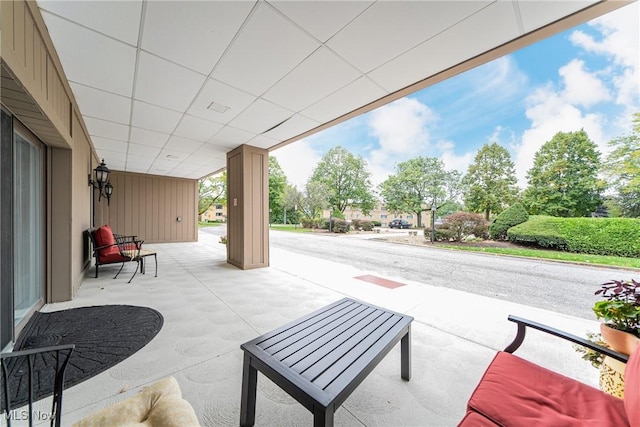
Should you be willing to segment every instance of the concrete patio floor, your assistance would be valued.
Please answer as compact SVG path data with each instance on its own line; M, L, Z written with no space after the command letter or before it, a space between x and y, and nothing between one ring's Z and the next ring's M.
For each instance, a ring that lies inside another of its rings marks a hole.
M407 284L394 290L355 279L359 275L375 273L271 248L270 268L242 271L226 263L226 248L211 234L200 233L198 243L145 245L158 252L159 271L156 279L150 264L146 275L137 275L131 284L126 283L135 265L128 265L117 279L112 279L117 267L101 269L100 278L94 279L92 268L73 301L46 305L43 312L90 305L125 304L152 307L164 315L164 326L158 335L140 351L107 371L65 391L63 403L63 425L69 425L97 410L137 393L141 388L171 374L178 380L185 399L190 402L203 426L237 426L239 422L242 355L240 344L345 296L351 297L414 316L412 327L412 378L408 383L400 378L400 350L398 346L383 360L335 414L335 425L340 426L454 426L464 415L466 402L496 351L505 347L515 335L516 326L507 320L507 315L512 314L538 321L583 336L587 330L597 331L598 323L507 302L391 277L384 277ZM579 357L570 344L534 331L529 334L518 355L592 385L597 385L597 371ZM256 426L312 426L312 414L263 376L259 374L256 414Z

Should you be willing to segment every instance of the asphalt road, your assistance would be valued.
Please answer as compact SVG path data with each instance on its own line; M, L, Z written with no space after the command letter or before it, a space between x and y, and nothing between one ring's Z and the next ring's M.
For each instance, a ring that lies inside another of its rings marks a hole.
M435 286L441 286L545 309L590 320L596 320L591 308L598 299L594 294L600 284L612 279L628 279L639 276L635 271L543 261L398 244L341 235L320 235L305 233L294 233L272 230L270 234L270 246L305 255L350 265L370 273L404 279ZM219 235L226 234L226 227L202 228L207 232Z

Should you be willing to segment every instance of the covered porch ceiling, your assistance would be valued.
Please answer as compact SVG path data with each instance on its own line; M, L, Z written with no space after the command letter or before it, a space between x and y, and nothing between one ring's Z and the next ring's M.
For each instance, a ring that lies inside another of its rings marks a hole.
M529 0L419 1L146 1L79 1L37 0L40 9L98 156L114 170L189 178L202 178L226 167L226 153L243 143L271 150L355 116L629 3L625 1L533 1Z

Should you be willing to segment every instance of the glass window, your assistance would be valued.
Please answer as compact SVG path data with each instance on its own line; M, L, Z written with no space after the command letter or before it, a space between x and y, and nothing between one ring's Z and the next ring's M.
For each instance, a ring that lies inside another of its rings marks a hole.
M21 322L37 304L41 302L43 297L44 233L43 172L43 149L30 141L16 131L14 135L14 269L14 320L16 325Z
M386 219L387 217L387 215L380 215L381 220L382 219Z

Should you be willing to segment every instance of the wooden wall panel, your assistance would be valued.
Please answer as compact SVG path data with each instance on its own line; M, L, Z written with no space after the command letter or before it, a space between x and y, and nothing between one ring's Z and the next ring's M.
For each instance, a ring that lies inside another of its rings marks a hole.
M108 213L103 217L108 219L108 223L118 234L135 235L149 243L192 241L197 241L197 224L195 220L197 213L197 200L195 196L197 189L197 180L183 179L113 171L110 178L115 190L108 208L104 199L100 207ZM176 220L178 216L183 218L182 223ZM190 221L184 219L194 218Z

